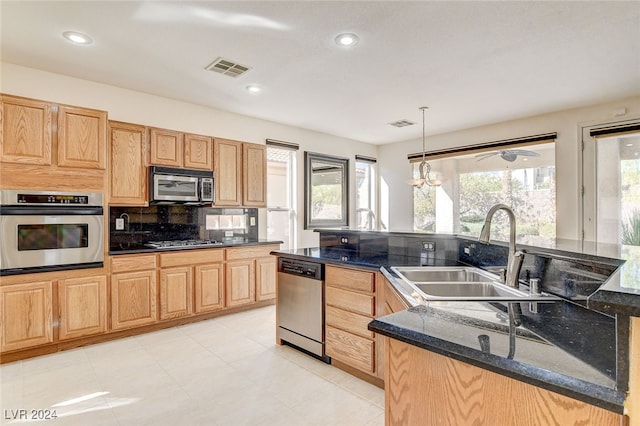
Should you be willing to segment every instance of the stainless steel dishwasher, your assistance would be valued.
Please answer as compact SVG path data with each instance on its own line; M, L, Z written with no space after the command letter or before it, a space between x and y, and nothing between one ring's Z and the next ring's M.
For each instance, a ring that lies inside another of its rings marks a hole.
M277 306L277 338L284 343L302 350L330 364L330 358L325 355L324 336L324 264L280 257L278 261Z

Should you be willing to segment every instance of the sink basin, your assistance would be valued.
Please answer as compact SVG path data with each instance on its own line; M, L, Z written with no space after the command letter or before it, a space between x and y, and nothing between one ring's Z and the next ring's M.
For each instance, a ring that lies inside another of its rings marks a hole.
M507 286L501 283L498 276L477 267L392 267L391 270L397 274L409 287L411 295L418 300L431 301L489 301L512 302L523 302L554 301L560 298L546 294L532 295L527 292Z

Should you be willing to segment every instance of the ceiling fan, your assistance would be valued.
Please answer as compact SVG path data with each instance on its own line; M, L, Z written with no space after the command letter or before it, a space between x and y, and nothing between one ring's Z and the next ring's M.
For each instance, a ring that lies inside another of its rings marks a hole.
M533 151L527 150L514 149L512 150L502 150L485 153L479 154L475 156L479 161L494 155L498 155L504 160L510 162L514 162L518 156L527 156L536 157L540 155L539 153Z

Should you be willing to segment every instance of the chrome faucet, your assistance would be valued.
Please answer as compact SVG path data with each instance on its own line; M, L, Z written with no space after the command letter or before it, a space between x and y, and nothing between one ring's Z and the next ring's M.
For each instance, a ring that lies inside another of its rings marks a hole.
M523 261L524 255L521 251L516 251L516 218L511 208L504 204L497 204L492 207L487 214L484 225L480 234L479 241L483 243L489 243L491 222L494 214L499 210L504 210L507 214L509 218L510 231L509 248L508 260L505 280L505 284L514 288L518 288L519 286L518 280Z

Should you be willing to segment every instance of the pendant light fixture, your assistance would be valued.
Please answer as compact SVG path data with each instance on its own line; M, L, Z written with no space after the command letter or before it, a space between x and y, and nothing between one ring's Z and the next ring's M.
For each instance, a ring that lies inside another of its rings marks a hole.
M431 170L431 166L426 160L426 132L425 115L425 111L429 107L421 107L419 108L422 112L422 160L419 166L419 178L408 181L408 183L414 186L419 188L425 185L430 186L439 186L443 183L438 179L432 179L430 175Z

